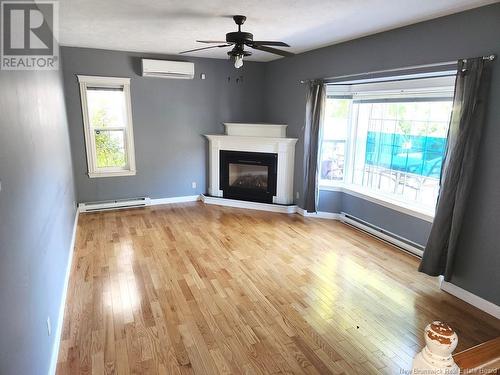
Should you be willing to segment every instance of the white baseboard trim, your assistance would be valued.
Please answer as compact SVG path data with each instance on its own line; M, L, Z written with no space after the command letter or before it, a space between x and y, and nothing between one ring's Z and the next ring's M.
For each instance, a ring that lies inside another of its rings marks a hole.
M474 294L451 283L444 280L443 276L439 276L440 289L458 298L483 311L493 316L498 319L500 319L500 306L486 300Z
M192 202L197 201L201 199L200 195L191 195L189 196L170 197L168 198L151 198L149 204L150 205L155 205L170 204L175 203Z
M324 212L320 211L314 212L308 212L302 208L301 207L297 207L297 213L305 217L317 218L335 220L340 220L340 215L337 213Z
M210 196L202 195L201 199L204 203L231 207L258 210L281 213L292 214L297 212L297 205L292 205L288 206L282 205L264 203L244 201Z
M74 249L75 247L76 237L79 215L79 210L77 207L74 221L68 259L68 263L66 268L64 284L63 288L62 297L59 309L59 313L52 352L49 370L49 375L55 375L57 368L57 363L60 346L66 302L70 275L72 266Z

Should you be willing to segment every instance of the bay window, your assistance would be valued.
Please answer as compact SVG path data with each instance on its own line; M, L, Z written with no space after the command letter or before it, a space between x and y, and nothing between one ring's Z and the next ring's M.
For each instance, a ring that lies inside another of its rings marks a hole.
M433 214L439 188L440 172L446 150L446 141L452 106L454 87L454 76L372 83L334 84L328 86L322 135L319 172L320 178L320 188L336 186L374 196L379 199Z

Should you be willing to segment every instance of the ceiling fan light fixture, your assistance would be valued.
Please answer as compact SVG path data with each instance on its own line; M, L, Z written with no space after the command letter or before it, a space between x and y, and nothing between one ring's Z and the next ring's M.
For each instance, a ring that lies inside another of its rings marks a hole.
M234 58L234 67L238 69L242 67L243 65L243 55L236 55Z

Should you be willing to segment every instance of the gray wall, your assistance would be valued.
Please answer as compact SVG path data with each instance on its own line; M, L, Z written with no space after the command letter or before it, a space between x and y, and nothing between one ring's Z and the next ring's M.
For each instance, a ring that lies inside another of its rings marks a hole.
M0 374L47 374L57 325L73 226L75 216L74 189L68 131L63 93L62 77L59 71L47 72L0 71L0 176L2 188L0 194L0 314L2 331L0 337ZM52 335L48 336L46 325L47 316L52 320Z
M500 3L394 30L313 51L290 58L277 60L266 65L266 121L289 124L289 135L301 138L297 146L295 188L303 196L303 145L302 140L306 87L298 82L302 79L327 77L454 60L466 57L478 56L493 53L500 55ZM500 129L497 122L500 117L500 106L494 104L500 102L500 63L497 59L493 64L493 77L489 111L476 173L476 182L470 199L467 217L462 233L453 282L459 286L500 305L500 252L498 248L498 232L500 212ZM429 226L425 222L416 224L405 215L390 213L391 218L384 216L390 212L380 211L376 220L391 228L410 226L413 238L427 238ZM350 197L349 204L340 204L340 208L345 211L359 207L360 203L353 203L357 198ZM358 210L358 215L370 215L364 210ZM331 210L339 210L338 201ZM323 208L333 203L323 202ZM326 194L322 192L323 200Z
M360 218L370 223L373 223L382 228L423 246L425 246L431 229L432 223L391 209L346 193L342 194L342 210L347 213Z
M202 134L223 133L222 122L255 121L263 121L264 106L263 92L264 64L245 62L244 67L237 70L226 60L188 58L184 60L195 62L195 80L181 80L140 77L140 57L168 59L170 56L152 55L81 48L62 47L62 56L67 108L78 201L83 202L142 196L157 198L180 196L205 193L207 184L207 142ZM124 177L88 178L82 117L78 84L76 74L130 77L137 175ZM206 73L206 80L199 79L200 73ZM197 189L190 188L193 181L197 182ZM240 74L244 81L235 83ZM179 56L169 58L180 61Z

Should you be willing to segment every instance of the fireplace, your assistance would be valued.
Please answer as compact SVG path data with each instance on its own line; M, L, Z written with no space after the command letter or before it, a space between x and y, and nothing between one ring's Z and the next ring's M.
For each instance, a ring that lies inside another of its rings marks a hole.
M229 198L257 202L271 203L281 205L292 205L294 200L293 188L294 162L294 157L296 138L286 138L286 131L287 125L271 124L225 123L225 134L212 134L205 135L209 142L208 153L209 178L208 193L211 197ZM229 202L239 205L247 205L243 202ZM250 202L247 206L258 206ZM229 162L234 165L230 168Z
M278 154L273 153L248 152L220 150L220 187L223 192L223 197L227 198L267 203L273 203L273 198L276 194L277 176L277 166Z

